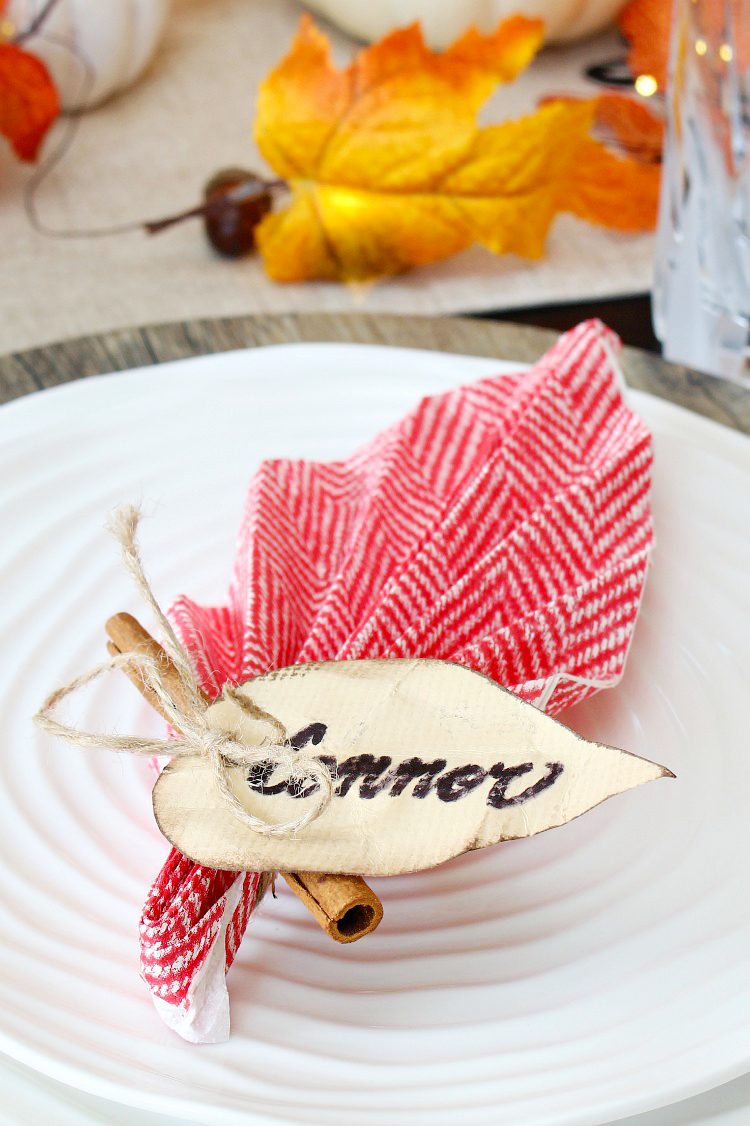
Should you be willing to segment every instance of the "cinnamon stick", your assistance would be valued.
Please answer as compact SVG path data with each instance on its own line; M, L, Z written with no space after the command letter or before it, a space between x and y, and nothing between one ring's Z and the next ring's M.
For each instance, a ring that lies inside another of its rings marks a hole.
M330 937L341 943L353 942L375 929L382 919L383 909L380 900L361 877L357 876L317 873L281 873L289 887L299 898ZM176 668L167 653L133 616L120 612L106 622L105 628L110 640L107 644L108 652L112 655L134 652L147 654L160 663L163 681L170 695L179 707L185 704L182 681ZM135 668L124 670L132 682L159 714L164 715L158 698L143 682ZM210 702L209 697L203 694L206 707Z

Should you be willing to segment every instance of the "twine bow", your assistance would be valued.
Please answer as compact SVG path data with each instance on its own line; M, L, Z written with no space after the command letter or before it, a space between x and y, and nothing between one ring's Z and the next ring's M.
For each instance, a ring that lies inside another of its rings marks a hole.
M290 745L287 731L279 720L238 694L232 686L226 686L222 695L271 725L277 733L277 740L252 746L213 726L187 653L157 602L144 571L136 536L140 513L136 507L126 504L112 514L108 527L120 544L123 560L137 587L158 620L164 639L164 647L179 672L184 698L180 707L168 692L159 662L148 655L135 653L119 654L104 661L49 695L34 719L40 729L85 749L108 749L140 755L203 756L209 761L215 783L220 793L246 827L259 834L292 837L319 816L330 802L333 794L333 780L329 770L316 758ZM117 668L134 669L159 700L170 722L179 734L176 739L143 738L136 736L85 732L57 720L52 713L63 699L107 672ZM262 763L273 763L287 778L290 784L301 788L310 780L318 784L309 792L313 799L298 816L286 822L272 823L255 816L246 809L233 791L230 770L237 767L247 769Z

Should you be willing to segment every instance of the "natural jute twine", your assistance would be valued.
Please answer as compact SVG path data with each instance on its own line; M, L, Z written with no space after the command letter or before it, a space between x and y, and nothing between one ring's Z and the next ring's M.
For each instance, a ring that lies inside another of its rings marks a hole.
M333 796L333 780L329 771L318 759L292 747L282 723L256 705L252 705L253 714L271 724L278 732L278 741L249 746L231 735L211 727L199 687L187 653L157 602L144 571L136 535L140 515L136 506L124 505L112 514L108 527L120 544L123 560L141 594L154 613L163 635L164 647L178 670L187 705L179 708L165 687L159 662L146 655L136 653L120 654L109 658L50 694L33 720L42 730L84 749L107 749L140 755L203 756L210 762L214 781L223 798L246 827L259 834L286 837L295 835L321 814ZM118 668L135 669L145 685L154 692L173 726L180 733L176 739L162 739L81 731L54 718L53 713L63 699L109 671ZM232 790L230 768L248 769L257 764L270 762L279 768L293 786L303 787L309 781L317 782L314 797L299 816L283 823L271 823L253 815L244 807ZM245 697L235 697L235 690L227 685L222 696L247 706Z

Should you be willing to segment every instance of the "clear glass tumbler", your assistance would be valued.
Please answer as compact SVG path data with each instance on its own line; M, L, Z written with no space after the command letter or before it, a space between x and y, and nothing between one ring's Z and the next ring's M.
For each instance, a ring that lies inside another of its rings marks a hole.
M653 303L654 326L666 358L711 373L750 383L747 364L750 303L750 0L674 0L665 146L656 251Z

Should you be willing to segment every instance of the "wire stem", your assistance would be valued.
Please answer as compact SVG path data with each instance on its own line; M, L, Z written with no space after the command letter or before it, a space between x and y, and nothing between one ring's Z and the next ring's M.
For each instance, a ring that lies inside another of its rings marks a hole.
M32 20L30 24L16 35L12 41L15 44L22 43L36 34L40 29L59 0L47 0L47 2Z

